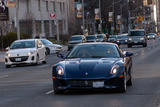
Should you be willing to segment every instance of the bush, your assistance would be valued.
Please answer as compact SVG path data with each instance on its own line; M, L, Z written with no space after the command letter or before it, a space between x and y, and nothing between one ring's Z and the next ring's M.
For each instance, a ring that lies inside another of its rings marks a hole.
M17 33L13 32L9 32L6 36L0 36L0 47L2 50L2 47L5 48L11 45L11 43L15 41L16 39L17 41ZM21 35L21 39L28 39L32 37L30 35L22 34ZM2 45L3 43L3 47Z

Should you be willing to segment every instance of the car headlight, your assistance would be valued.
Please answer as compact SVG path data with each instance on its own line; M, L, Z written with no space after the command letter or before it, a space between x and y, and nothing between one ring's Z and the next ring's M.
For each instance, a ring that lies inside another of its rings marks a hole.
M130 42L132 39L133 38L129 38Z
M57 68L57 74L60 75L64 75L64 71L63 67L59 66Z
M144 38L140 38L140 40L144 40Z
M33 52L28 52L28 56L29 56L35 53L37 51L31 51Z
M11 57L11 54L7 53L6 54L7 57Z
M128 40L125 40L126 43Z
M111 74L117 74L119 66L118 65L114 65L111 70Z

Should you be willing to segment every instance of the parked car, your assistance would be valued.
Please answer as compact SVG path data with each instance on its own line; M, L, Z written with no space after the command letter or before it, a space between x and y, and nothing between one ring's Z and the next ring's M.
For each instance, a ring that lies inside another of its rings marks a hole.
M128 35L126 34L120 34L122 35L118 35L117 38L117 44L120 45L128 44Z
M55 94L59 94L62 93L67 90L86 89L115 89L117 88L121 93L126 92L127 88L127 85L132 85L132 57L131 57L133 54L129 52L123 52L119 49L118 45L111 43L101 43L95 42L97 43L89 43L79 44L76 46L74 48L66 57L62 54L59 54L58 57L63 58L63 61L61 61L53 66L52 72L53 86L53 87Z
M97 36L95 35L90 35L86 36L86 42L97 42Z
M43 44L44 46L45 44L46 49L46 53L47 55L55 53L60 53L58 52L62 51L63 47L61 45L55 44L54 44L50 41L46 39L40 39L40 40Z
M17 40L11 44L11 46L7 48L8 52L7 50L5 57L5 62L6 68L8 68L12 66L12 65L25 64L38 64L39 62L46 63L46 49L45 47L40 40L36 39L27 39L25 40Z
M69 40L68 50L70 50L76 45L80 43L85 43L86 41L86 39L84 35L75 35L71 36L71 38Z
M132 47L134 45L143 45L143 47L147 47L147 37L144 29L134 29L136 30L131 30L129 34L129 35L128 39L129 37L128 42L128 48Z
M148 35L147 33L147 38L148 40L152 39L156 39L157 35L158 34L153 33L149 33Z
M96 34L97 38L97 42L106 42L106 35L104 34Z
M117 35L110 35L108 39L108 42L115 43L117 43Z

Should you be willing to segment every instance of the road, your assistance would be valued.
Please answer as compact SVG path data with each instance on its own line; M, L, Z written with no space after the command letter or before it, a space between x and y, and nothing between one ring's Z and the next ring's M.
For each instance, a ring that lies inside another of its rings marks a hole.
M160 107L160 84L159 86L160 80L160 45L160 41L156 40L150 40L147 48L139 47L134 47L129 49L125 46L121 46L122 50L130 51L134 52L133 62L134 62L133 69L134 67L133 78L133 86L128 88L127 92L122 94L123 93L117 93L113 91L108 90L104 92L100 91L75 91L60 95L55 95L52 89L51 70L52 65L61 60L57 58L56 55L52 55L48 56L46 65L41 64L36 66L22 66L5 69L3 60L0 61L0 107L98 107L155 107Z

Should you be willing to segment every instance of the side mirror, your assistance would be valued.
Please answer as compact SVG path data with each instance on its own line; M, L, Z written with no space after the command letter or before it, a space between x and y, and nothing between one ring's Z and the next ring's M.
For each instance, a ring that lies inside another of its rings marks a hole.
M133 56L133 53L132 52L128 52L124 51L123 53L125 57L129 57Z
M56 57L64 59L65 58L63 54L60 53L56 55L58 56Z
M10 50L10 47L7 47L6 49L7 51Z

